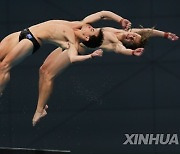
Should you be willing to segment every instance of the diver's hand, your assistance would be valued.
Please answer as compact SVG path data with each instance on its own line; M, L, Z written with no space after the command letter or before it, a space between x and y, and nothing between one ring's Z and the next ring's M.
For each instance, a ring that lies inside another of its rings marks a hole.
M120 21L120 23L124 30L129 30L131 27L131 22L129 20L122 18Z
M97 49L99 50L95 50L91 55L92 58L97 57L102 57L103 53L103 50L101 49Z
M164 38L166 38L170 40L175 41L179 39L179 37L175 34L169 32L165 32L164 34Z
M138 48L134 50L133 49L132 55L137 56L141 56L143 53L144 52L144 48Z

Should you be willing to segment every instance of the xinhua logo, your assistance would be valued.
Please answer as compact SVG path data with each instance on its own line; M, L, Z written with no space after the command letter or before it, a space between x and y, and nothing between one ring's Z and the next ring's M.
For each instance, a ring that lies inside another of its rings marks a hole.
M126 139L124 143L122 144L127 145L127 144L134 145L142 145L142 144L146 145L150 145L155 144L155 145L159 144L164 145L173 145L171 144L179 145L178 136L177 134L125 134Z

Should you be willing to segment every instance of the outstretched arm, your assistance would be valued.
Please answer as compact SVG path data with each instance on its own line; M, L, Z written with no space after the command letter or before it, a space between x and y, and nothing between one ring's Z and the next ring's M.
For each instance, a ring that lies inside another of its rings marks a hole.
M177 35L170 32L166 32L158 30L151 28L144 28L142 29L132 29L132 32L135 32L141 34L143 33L148 35L148 37L163 37L173 41L180 39L179 38Z
M143 54L144 50L144 48L138 48L134 50L125 48L121 43L117 43L114 47L113 51L114 49L114 52L126 55L131 56L141 56Z
M103 52L101 51L103 50L97 50L90 54L86 55L78 55L78 52L73 44L70 44L70 48L66 50L68 50L68 53L71 63L79 62L83 61L96 57L96 56L101 57Z
M95 13L88 16L83 19L83 22L86 23L93 23L95 22L103 19L104 20L113 20L121 24L123 28L128 29L131 27L131 22L126 19L125 19L118 15L110 11L102 11Z

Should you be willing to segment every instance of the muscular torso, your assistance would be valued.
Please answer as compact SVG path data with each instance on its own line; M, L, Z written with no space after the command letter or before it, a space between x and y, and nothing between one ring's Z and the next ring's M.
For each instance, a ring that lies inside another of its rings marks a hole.
M76 44L76 42L77 42L75 38L74 29L81 25L81 23L79 22L70 22L62 20L51 20L29 27L29 28L32 33L39 42L40 43L51 43L59 46L65 49L68 48L69 44L68 43Z
M118 43L122 44L120 40L120 37L119 37L122 32L123 34L123 30L115 30L117 29L106 27L108 28L103 28L104 39L102 45L99 47L108 51L111 51L115 49L117 44L120 44Z

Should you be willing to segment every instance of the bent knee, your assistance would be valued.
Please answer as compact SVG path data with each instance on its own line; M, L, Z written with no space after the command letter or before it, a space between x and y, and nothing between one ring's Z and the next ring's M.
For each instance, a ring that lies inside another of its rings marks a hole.
M39 70L39 72L40 76L45 78L47 80L52 80L54 77L52 73L51 74L51 70L50 72L46 66L41 66Z

